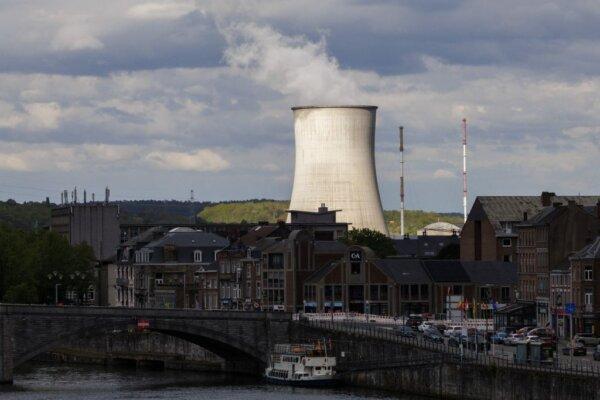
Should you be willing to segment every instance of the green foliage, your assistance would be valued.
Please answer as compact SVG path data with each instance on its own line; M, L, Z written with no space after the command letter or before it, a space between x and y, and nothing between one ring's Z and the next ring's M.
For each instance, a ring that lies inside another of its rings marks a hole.
M405 210L405 232L412 235L416 235L417 231L427 225L435 222L442 221L461 226L463 223L463 216L459 213L442 213L430 212L419 210ZM400 234L400 211L396 210L384 210L384 217L390 234Z
M61 300L66 290L74 291L81 295L86 292L90 285L95 283L95 276L93 272L93 251L89 245L83 244L74 247L70 246L66 239L54 232L46 231L27 231L0 225L0 300L4 302L33 303L53 303L55 284L61 284Z
M359 245L368 247L375 252L376 255L381 258L385 258L388 256L395 255L396 251L393 245L393 241L387 236L377 231L366 228L361 229L354 229L350 230L342 241L349 245Z
M285 210L289 208L289 201L269 200L247 200L249 201L224 202L206 206L198 215L199 218L207 222L215 222L238 223L244 221L254 222L263 221L275 222L278 220L286 218ZM462 224L462 214L456 213L443 213L429 212L418 210L405 210L405 229L407 233L415 235L417 230L429 224L440 220L455 224ZM400 234L400 212L396 210L385 210L384 215L390 234Z
M250 200L239 202L225 202L205 207L198 215L202 220L209 222L239 223L243 221L256 222L261 221L276 222L279 220L285 220L286 216L285 210L287 210L289 205L289 201L267 200Z
M11 199L4 202L0 200L0 224L2 224L25 230L41 228L49 225L51 208L50 204L39 202L27 202L20 204Z

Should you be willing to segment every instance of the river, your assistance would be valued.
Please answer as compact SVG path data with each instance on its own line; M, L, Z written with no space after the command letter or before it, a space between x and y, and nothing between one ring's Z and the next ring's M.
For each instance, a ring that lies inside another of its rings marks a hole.
M159 371L127 369L86 365L47 364L31 363L17 370L14 377L14 384L0 387L0 400L22 400L85 399L102 400L127 399L176 400L180 399L235 400L273 400L277 399L314 400L326 399L330 400L389 399L415 400L415 397L368 391L349 387L336 389L306 389L267 385L253 378L244 378L228 375L173 371Z

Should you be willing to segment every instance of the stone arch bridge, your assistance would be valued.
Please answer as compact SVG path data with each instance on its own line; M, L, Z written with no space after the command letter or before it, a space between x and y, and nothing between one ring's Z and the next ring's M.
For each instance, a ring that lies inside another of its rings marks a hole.
M293 338L292 315L288 313L180 310L158 309L137 309L94 307L60 307L37 305L6 305L0 305L0 382L8 383L12 382L13 369L36 356L57 347L69 347L70 341L83 336L98 335L105 335L113 331L136 327L139 321L147 321L149 330L177 337L194 343L216 354L224 359L228 370L258 371L264 367L272 344L289 342Z

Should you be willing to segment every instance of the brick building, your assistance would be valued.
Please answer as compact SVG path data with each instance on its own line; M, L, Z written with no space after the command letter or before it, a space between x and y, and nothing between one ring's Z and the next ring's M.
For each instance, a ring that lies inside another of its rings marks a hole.
M571 271L572 301L576 307L576 311L574 315L575 331L589 333L600 334L600 235L592 242L576 253L570 258L571 264Z
M491 261L517 261L517 246L518 234L515 226L539 213L543 208L552 206L555 201L566 205L570 199L583 206L594 206L600 200L600 196L558 196L550 192L544 192L539 196L478 196L475 200L461 233L460 243L461 251L461 260L468 261L486 260Z
M565 205L557 202L540 210L537 214L527 218L516 226L518 230L518 244L517 248L521 299L528 301L536 301L536 319L539 326L545 326L549 323L556 324L551 317L554 306L551 302L551 271L556 271L557 280L559 270L568 268L569 263L568 257L589 243L598 234L599 224L596 207L585 207L578 204L573 200L569 200Z
M430 313L443 318L462 318L464 314L459 305L467 303L478 304L478 317L489 317L494 306L500 307L514 300L514 289L517 283L517 270L515 264L500 262L464 262L453 260L420 260L396 258L378 259L369 248L351 245L340 260L332 261L309 276L304 283L305 306L311 311L324 312L333 311L362 312L393 316L417 313Z

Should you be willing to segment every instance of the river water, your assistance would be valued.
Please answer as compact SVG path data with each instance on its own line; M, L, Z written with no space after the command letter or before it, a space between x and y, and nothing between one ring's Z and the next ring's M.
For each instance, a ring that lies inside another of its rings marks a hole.
M227 375L176 371L159 371L106 368L98 366L60 364L56 365L32 363L25 366L16 371L13 385L0 387L0 400L17 400L88 399L99 400L130 399L175 400L179 399L210 400L273 400L277 399L314 400L326 399L330 400L391 399L413 400L416 398L346 387L337 389L306 389L267 385L258 380Z

